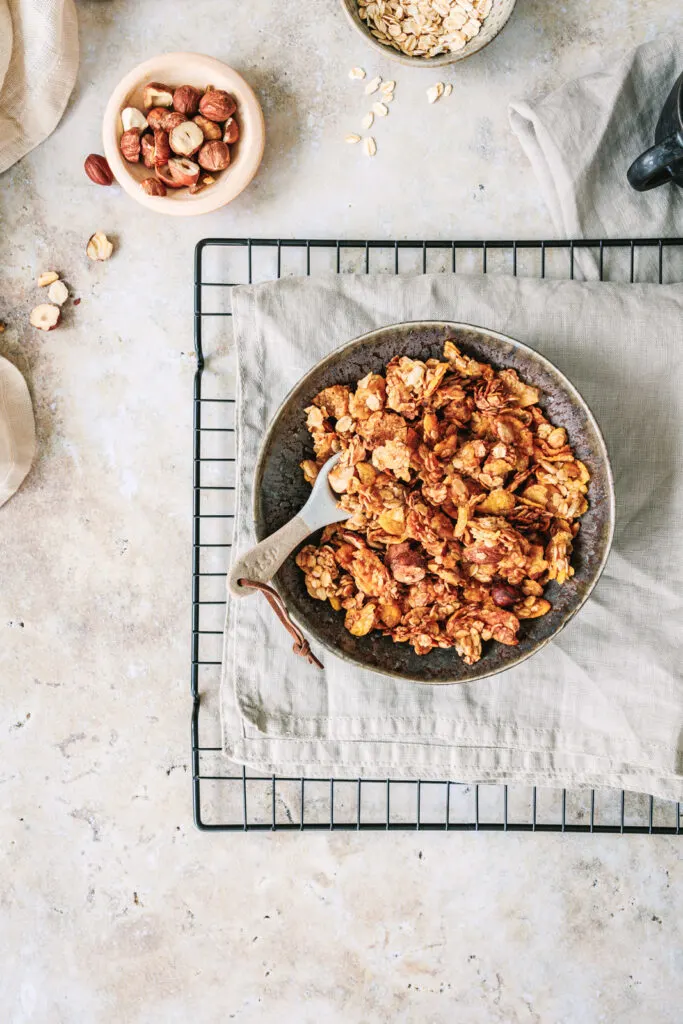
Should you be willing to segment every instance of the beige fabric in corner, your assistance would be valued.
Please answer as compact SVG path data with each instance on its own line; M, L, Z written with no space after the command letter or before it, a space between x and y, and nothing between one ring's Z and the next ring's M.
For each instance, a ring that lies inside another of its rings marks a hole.
M0 507L4 504L17 490L28 473L34 457L36 445L34 419L31 400L27 385L19 370L6 359L0 357Z
M494 276L483 278L443 274L411 277L339 275L330 278L292 279L233 291L233 306L238 362L238 499L234 552L254 544L252 509L253 474L261 439L280 402L305 371L342 342L381 325L428 318L467 321L510 334L548 356L578 388L600 422L612 460L618 501L614 546L605 571L591 599L557 639L518 667L479 682L453 686L420 685L357 669L312 645L326 667L321 673L291 652L291 640L260 596L228 602L222 695L223 746L232 758L268 772L393 776L623 788L683 800L683 406L681 397L683 286L620 285Z
M73 0L0 0L0 173L6 170L46 138L54 129L61 118L75 83L78 66L78 22Z

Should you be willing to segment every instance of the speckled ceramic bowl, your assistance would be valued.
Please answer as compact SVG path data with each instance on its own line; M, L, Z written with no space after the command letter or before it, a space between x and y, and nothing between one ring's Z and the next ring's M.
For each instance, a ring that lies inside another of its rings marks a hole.
M417 67L434 68L455 63L475 54L481 50L496 37L506 24L513 12L517 0L493 0L491 11L486 18L478 35L468 41L462 49L453 53L446 53L432 58L420 56L416 57L408 56L390 46L383 43L373 36L365 21L360 18L357 0L341 0L342 8L355 29L361 33L367 43L384 56L404 64Z
M430 321L394 325L371 332L339 348L309 371L289 394L275 416L263 443L256 471L254 511L258 540L270 535L298 512L310 494L298 464L311 455L310 436L306 428L304 409L320 390L335 383L354 384L371 370L379 373L396 354L423 359L442 356L443 342L450 337L468 354L497 368L514 368L523 380L542 389L541 407L552 422L566 427L573 450L590 470L589 509L583 516L572 559L575 575L561 587L553 581L545 590L553 609L544 617L521 622L518 647L508 647L493 641L485 643L482 660L468 667L453 650L436 650L418 657L408 643L397 644L377 631L357 639L344 628L344 615L309 596L293 555L285 562L274 581L292 616L307 634L336 655L366 669L425 683L450 683L474 681L505 670L525 660L549 642L582 607L601 574L609 552L614 528L614 487L608 455L601 432L589 408L571 383L544 357L518 341L480 327L458 323Z

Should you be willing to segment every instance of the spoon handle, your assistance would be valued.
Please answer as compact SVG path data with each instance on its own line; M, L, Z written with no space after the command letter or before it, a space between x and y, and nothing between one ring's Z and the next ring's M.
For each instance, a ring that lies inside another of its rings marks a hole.
M252 548L237 560L231 568L228 578L228 585L232 594L239 597L247 597L256 592L239 586L237 581L242 578L264 583L270 581L288 556L311 532L311 528L300 515L297 515L277 531Z

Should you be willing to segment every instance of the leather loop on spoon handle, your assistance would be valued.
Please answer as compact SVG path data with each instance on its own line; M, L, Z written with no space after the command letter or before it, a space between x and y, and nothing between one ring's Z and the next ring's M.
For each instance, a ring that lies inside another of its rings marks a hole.
M248 596L255 591L239 586L238 581L241 578L263 583L270 581L288 556L312 531L302 517L297 515L272 535L265 539L237 560L231 568L228 580L228 585L232 594L242 597Z

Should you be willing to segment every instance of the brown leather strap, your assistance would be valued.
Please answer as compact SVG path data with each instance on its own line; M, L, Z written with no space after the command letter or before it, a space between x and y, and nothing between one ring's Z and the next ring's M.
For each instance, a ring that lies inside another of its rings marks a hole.
M263 594L280 621L294 639L293 652L305 658L311 664L323 670L323 665L315 656L310 649L309 643L302 632L290 618L285 605L280 596L274 589L263 583L247 579L241 578L236 582L241 586L259 591Z

